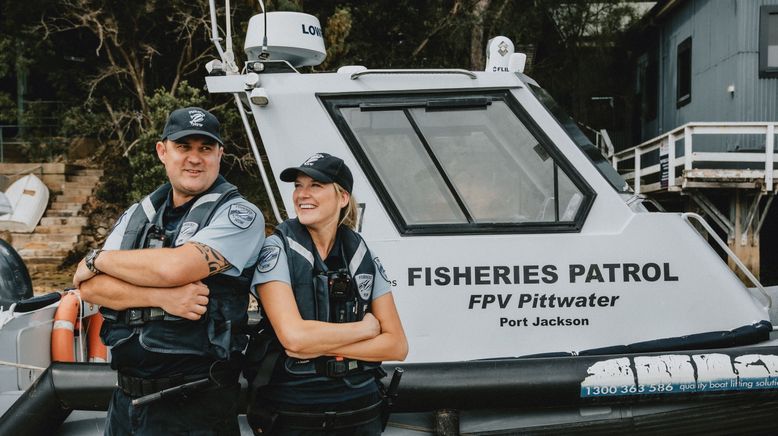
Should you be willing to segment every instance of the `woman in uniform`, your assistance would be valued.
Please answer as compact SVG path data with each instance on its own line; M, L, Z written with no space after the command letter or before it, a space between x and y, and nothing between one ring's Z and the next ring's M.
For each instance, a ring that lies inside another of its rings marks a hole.
M403 360L407 356L408 345L390 289L390 283L379 261L355 231L357 208L352 194L353 180L350 170L341 159L324 153L316 153L298 167L288 168L281 173L281 181L294 182L293 202L297 217L281 223L263 245L252 286L256 286L266 324L265 331L271 331L280 345L275 357L272 352L265 358L273 360L269 381L257 392L249 411L249 418L255 433L278 435L372 435L381 433L381 396L378 379L384 375L379 362Z

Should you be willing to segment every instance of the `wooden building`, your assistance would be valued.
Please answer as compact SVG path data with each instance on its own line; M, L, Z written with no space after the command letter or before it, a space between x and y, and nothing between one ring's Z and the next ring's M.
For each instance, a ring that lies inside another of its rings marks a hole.
M778 208L771 208L776 191L775 152L775 136L778 129L778 0L665 0L657 2L637 27L633 47L635 62L634 112L630 114L634 147L615 153L612 157L613 164L630 181L636 192L654 198L668 210L701 212L730 247L765 284L778 284Z

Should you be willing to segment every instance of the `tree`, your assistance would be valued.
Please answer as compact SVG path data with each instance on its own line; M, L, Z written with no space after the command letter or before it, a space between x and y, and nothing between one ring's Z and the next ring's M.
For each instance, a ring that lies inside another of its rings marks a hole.
M96 100L103 108L116 138L126 152L135 145L143 132L153 124L147 99L153 91L162 87L175 97L182 80L196 71L213 49L207 44L208 14L206 2L194 2L145 0L141 2L118 2L95 0L64 0L59 3L58 13L41 22L45 39L62 33L85 32L94 38L94 51L97 63L95 72L86 80L87 91L86 101ZM117 89L130 98L115 98Z

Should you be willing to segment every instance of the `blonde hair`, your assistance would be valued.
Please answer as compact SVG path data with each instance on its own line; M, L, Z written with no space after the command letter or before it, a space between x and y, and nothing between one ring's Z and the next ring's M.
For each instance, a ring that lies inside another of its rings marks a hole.
M352 230L356 230L358 211L357 203L353 195L347 192L342 186L337 183L333 183L337 196L341 196L344 192L348 194L349 198L347 205L341 208L339 225L344 225Z

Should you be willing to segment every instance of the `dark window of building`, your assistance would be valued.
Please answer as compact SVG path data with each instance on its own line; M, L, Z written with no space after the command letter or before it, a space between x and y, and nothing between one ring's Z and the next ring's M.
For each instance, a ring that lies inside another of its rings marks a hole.
M677 81L676 85L677 93L677 108L688 104L691 100L692 88L691 83L692 71L691 73L692 61L692 44L691 36L679 44L677 50Z
M761 6L760 11L759 57L759 77L762 78L778 77L778 5L773 6Z
M639 111L641 119L645 121L651 121L657 118L658 92L658 64L656 58L656 54L652 52L641 56L637 64L637 98L640 103Z

